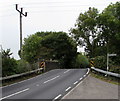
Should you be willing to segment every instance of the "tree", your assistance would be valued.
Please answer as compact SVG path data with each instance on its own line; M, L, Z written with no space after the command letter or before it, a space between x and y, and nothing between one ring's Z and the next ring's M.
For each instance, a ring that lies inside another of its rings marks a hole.
M118 61L120 61L120 57L119 59L120 53L120 46L119 48L120 40L120 2L116 2L115 4L111 4L105 9L104 10L100 15L98 20L99 26L101 30L101 41L102 39L105 44L104 45L106 48L106 52L109 53L116 53L118 57Z
M95 49L97 45L97 40L98 40L97 38L99 34L97 33L98 31L98 25L97 20L99 13L98 15L98 10L94 8L89 8L89 9L88 11L84 13L80 13L80 14L75 25L75 28L73 28L69 31L71 31L70 33L76 41L77 41L78 45L82 46L86 46L85 50L88 54L90 57L94 57Z
M7 51L3 50L2 51L2 58L10 58L10 57L13 53L10 52L10 49L5 50Z
M116 2L115 4L111 4L106 8L103 11L103 12L99 14L97 9L93 8L89 8L89 10L88 11L84 13L80 13L79 17L78 18L76 23L75 28L72 28L70 33L76 41L77 41L78 45L85 46L85 50L91 58L92 57L100 56L104 56L108 53L114 53L118 54L119 57L120 53L120 47L117 45L120 44L120 2Z
M30 63L32 63L38 59L39 57L40 51L39 51L41 47L41 43L40 43L42 39L43 38L36 36L38 35L30 35L29 37L24 39L23 50L22 54L23 58L24 59Z
M73 63L73 61L77 51L77 47L75 42L69 37L68 37L67 33L63 32L39 32L35 33L36 34L30 36L23 41L25 41L23 47L23 55L24 59L28 61L29 63L33 63L35 61L39 58L48 59L54 59L59 60L59 61L63 67L72 67Z
M15 59L10 57L12 54L10 51L10 49L5 50L7 51L3 50L2 53L2 76L7 76L12 75L17 73L17 63Z
M88 68L89 66L89 62L87 57L81 54L78 54L76 58L76 67L79 68Z
M75 42L76 41L74 41L69 37L68 37L67 33L63 32L52 32L52 33L45 37L43 41L42 39L42 45L48 49L52 50L49 52L49 58L55 59L60 61L58 62L62 63L61 64L63 68L70 68L74 66L76 54L77 54L77 46Z
M48 54L48 53L50 50L45 47L41 44L41 41L45 39L43 38L48 34L45 34L49 32L38 32L32 35L28 36L28 38L25 38L24 41L22 55L24 60L28 61L29 63L33 63L37 61L38 61L39 58L46 58ZM49 35L51 33L50 31Z

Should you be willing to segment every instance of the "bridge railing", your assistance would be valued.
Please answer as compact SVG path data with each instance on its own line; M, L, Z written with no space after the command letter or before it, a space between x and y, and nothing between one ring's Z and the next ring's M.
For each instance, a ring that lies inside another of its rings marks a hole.
M17 74L5 77L0 78L0 82L2 80L6 80L16 78L22 76L23 76L34 73L38 71L44 70L42 69L44 68L41 68L31 71L19 74Z
M103 73L109 75L114 76L120 78L120 74L110 72L106 71L93 67L90 68L94 70L95 70L95 71Z

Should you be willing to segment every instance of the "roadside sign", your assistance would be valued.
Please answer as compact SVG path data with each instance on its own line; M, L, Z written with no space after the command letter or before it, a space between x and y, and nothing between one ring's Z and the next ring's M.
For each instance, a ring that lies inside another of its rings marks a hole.
M43 69L44 72L46 68L45 61L41 61L40 64L40 68L44 68Z
M94 61L90 61L90 64L93 68L94 66Z
M116 56L118 54L108 54L108 56Z
M40 64L41 68L44 68L45 64L45 62L41 62Z

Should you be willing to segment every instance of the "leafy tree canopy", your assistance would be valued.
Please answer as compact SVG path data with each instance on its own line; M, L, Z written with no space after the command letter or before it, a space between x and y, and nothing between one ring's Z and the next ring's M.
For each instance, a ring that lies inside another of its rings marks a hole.
M85 50L91 58L92 57L100 56L104 55L104 56L108 53L114 53L118 54L119 57L120 53L120 45L119 47L120 41L120 2L116 2L115 4L111 4L106 8L104 9L102 13L99 13L97 9L93 8L89 8L89 10L84 13L80 13L80 14L75 25L75 28L71 28L70 33L75 40L77 41L78 45L85 46Z
M98 30L97 28L98 26L97 20L98 16L98 10L95 8L89 8L89 9L88 11L84 13L80 13L80 14L75 25L75 28L73 28L70 30L73 37L77 42L79 44L77 45L86 46L86 51L89 55L93 56L94 50L96 46L96 43L98 34L96 34Z
M31 63L32 63L38 59L38 58L51 59L49 58L59 60L62 66L64 67L69 64L70 64L70 65L66 67L71 67L72 65L72 63L74 59L72 59L76 56L77 50L77 46L75 42L66 34L68 33L62 32L38 32L32 35L27 38L25 38L23 48L23 55L24 59Z

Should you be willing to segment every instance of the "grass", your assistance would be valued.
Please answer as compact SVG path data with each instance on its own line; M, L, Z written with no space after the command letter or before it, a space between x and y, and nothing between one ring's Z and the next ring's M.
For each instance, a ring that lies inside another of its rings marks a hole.
M98 72L93 71L89 74L92 74L90 75L96 78L100 79L106 82L118 85L120 85L119 78L114 77L110 76L105 76L105 74L98 73Z

